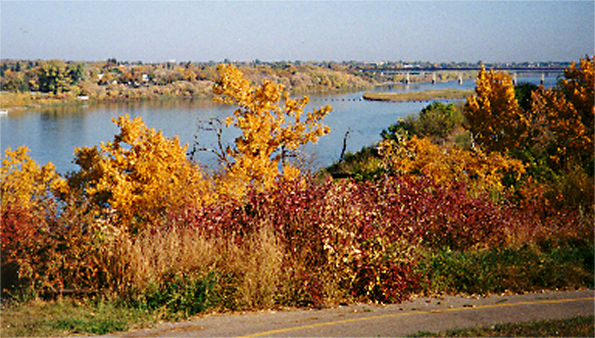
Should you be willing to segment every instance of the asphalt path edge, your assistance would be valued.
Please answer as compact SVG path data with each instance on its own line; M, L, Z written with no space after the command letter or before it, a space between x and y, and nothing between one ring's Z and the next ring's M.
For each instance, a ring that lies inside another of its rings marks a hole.
M237 337L288 336L310 337L381 336L404 336L422 331L437 332L459 328L486 326L503 323L532 321L537 320L570 318L579 315L593 315L595 311L595 289L580 289L565 291L547 291L519 294L506 294L482 296L472 295L447 295L436 297L420 297L398 304L354 304L332 308L252 311L244 313L220 313L206 314L176 323L161 323L154 327L110 334L106 337Z
M583 298L558 299L552 300L542 300L508 303L504 303L481 305L475 305L452 308L425 310L418 310L400 313L394 313L382 315L331 321L306 325L297 326L260 332L238 337L255 337L268 336L276 334L281 334L290 332L327 326L337 325L362 321L383 319L387 318L407 316L419 314L431 314L474 310L491 308L508 307L526 305L551 304L585 301L594 301L595 297L587 297Z

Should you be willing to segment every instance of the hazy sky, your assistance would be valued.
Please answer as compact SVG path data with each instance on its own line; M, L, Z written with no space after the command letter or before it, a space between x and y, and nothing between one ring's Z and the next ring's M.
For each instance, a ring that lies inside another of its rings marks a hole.
M571 61L594 53L594 27L595 1L548 1L469 2L461 1L352 1L274 1L263 2L147 1L97 1L45 2L0 0L1 24L1 58L22 59L104 60L112 56L120 60L152 62L174 59L178 61L219 61L226 59L247 61L258 59L265 61L286 60L362 60L377 61L388 60L463 61Z

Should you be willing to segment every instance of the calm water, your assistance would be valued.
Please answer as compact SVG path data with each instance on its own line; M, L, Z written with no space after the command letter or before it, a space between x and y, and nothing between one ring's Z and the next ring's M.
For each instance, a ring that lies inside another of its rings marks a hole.
M61 173L79 168L72 163L74 147L98 145L102 141L111 141L118 130L111 120L126 113L132 116L141 116L147 126L162 130L166 136L178 136L183 144L193 144L196 135L201 145L214 148L216 139L213 133L202 131L198 133L198 120L207 120L211 118L223 118L231 114L234 107L217 105L209 101L185 101L143 102L121 103L55 108L0 116L0 147L3 151L8 147L29 146L31 157L38 163L44 164L51 161ZM331 129L331 133L321 138L317 145L309 145L303 149L303 155L311 166L318 168L331 164L339 158L343 143L345 132L350 131L347 141L347 151L358 151L361 147L377 143L381 131L399 118L415 114L430 102L413 102L397 103L365 101L361 99L363 92L325 96L312 96L308 110L329 104L334 110L323 120ZM423 90L433 88L474 88L474 80L468 80L460 87L457 82L448 82L435 84L412 84L406 88L394 87L392 91L415 90ZM198 160L204 165L210 168L216 167L215 157L207 153L200 153ZM224 140L230 144L237 135L237 131L232 130L224 134ZM519 81L539 83L540 77L518 78ZM552 87L556 81L556 77L546 77L545 87ZM387 91L386 87L378 90Z

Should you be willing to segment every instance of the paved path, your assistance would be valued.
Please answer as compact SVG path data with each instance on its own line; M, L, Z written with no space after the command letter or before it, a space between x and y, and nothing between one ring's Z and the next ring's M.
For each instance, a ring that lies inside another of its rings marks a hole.
M443 331L447 329L478 326L486 326L499 323L564 318L580 315L593 315L595 311L595 290L580 290L561 292L535 293L520 295L508 295L470 298L458 296L447 296L439 298L421 298L400 304L382 305L353 305L321 310L310 310L272 311L241 314L225 314L209 315L178 323L161 324L154 328L129 332L113 336L134 337L161 336L171 337L206 336L228 337L233 336L342 336L401 336L422 331Z

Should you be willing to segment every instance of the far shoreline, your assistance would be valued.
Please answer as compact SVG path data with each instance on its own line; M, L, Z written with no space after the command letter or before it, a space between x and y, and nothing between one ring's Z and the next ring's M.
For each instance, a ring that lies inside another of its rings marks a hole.
M143 97L138 97L122 95L109 98L97 99L91 98L83 100L75 96L64 95L53 96L36 92L17 92L1 91L0 98L3 103L14 100L10 96L21 96L20 100L25 100L24 104L18 105L0 105L0 110L5 111L9 114L31 111L56 107L71 106L91 104L138 102L164 101L181 100L211 100L213 94L209 92L201 93L192 96L158 95ZM388 92L366 92L362 95L364 100L375 101L399 102L414 101L423 101L447 99L462 99L472 94L473 90L445 89L440 90L429 90L400 93ZM338 95L348 93L353 93L373 88L378 88L390 86L405 86L404 84L395 82L390 84L384 83L368 87L360 88L346 88L299 91L293 92L291 96ZM429 81L420 81L414 83L429 83Z

